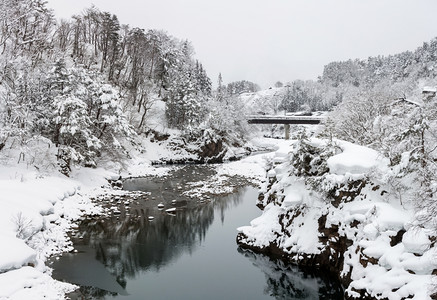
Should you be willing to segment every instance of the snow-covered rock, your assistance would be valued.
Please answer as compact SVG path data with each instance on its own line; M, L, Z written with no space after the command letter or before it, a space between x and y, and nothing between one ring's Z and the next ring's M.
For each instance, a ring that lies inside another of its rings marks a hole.
M406 251L417 254L423 255L426 251L430 249L431 245L431 242L428 235L426 234L424 229L422 228L412 228L409 230L403 235L402 242L404 246Z
M261 189L265 195L259 199L258 205L265 208L261 216L251 222L250 226L240 227L237 241L242 246L257 251L285 257L292 262L308 266L321 267L337 274L344 285L347 299L384 299L395 300L410 297L414 299L430 299L432 279L437 270L436 251L433 240L426 228L411 225L415 215L409 203L402 205L398 194L391 193L385 177L387 173L397 171L389 169L387 159L374 150L342 141L336 141L332 144L314 139L307 141L296 141L296 146L290 146L269 158L270 162L266 180ZM275 157L282 157L280 161L273 162Z
M12 269L16 269L27 265L31 263L33 264L36 263L36 251L28 246L23 240L11 236L4 235L1 236L0 259L0 272L4 272Z
M339 146L342 150L342 152L329 158L327 161L328 166L332 174L343 175L348 173L353 174L361 174L370 172L373 169L378 167L382 168L388 165L388 159L383 158L378 152L372 149L358 145L343 141L338 141Z

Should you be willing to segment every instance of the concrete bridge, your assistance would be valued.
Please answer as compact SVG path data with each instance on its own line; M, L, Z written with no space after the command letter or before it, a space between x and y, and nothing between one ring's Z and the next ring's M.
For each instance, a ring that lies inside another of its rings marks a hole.
M285 130L285 139L290 139L290 124L313 125L321 124L319 123L325 118L321 116L288 116L266 115L250 115L252 116L247 116L247 120L249 124L284 124Z

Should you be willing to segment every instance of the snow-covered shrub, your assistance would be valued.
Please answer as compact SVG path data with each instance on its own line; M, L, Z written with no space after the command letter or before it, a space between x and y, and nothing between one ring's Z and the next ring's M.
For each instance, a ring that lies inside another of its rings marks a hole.
M292 161L292 164L294 168L294 174L297 176L309 177L312 176L321 176L325 174L329 171L327 164L327 159L335 153L335 144L329 144L324 141L318 140L320 141L314 142L310 141L306 136L302 136L294 145Z
M34 229L32 220L24 216L22 212L18 212L17 214L13 216L11 221L12 221L16 228L16 237L20 239L26 240L30 238L31 236L35 234L35 230Z
M333 181L329 175L330 169L328 162L329 158L343 151L335 140L330 140L311 138L303 134L294 144L291 158L292 172L293 175L304 179L305 184L323 195L326 201L337 205L341 202L350 200L355 196L359 194L361 189L365 184L362 178L353 179L346 178L340 181ZM356 190L352 194L347 191ZM361 187L358 189L355 187Z

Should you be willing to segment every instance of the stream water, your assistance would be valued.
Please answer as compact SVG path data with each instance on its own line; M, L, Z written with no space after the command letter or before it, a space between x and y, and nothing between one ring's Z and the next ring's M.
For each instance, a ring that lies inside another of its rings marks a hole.
M73 299L253 299L343 299L342 290L336 282L323 274L316 274L293 267L246 250L239 249L236 243L237 227L245 225L262 213L255 205L257 190L251 187L240 188L231 195L200 200L181 195L182 190L189 188L188 182L204 179L214 173L213 168L204 166L185 166L177 169L167 177L137 179L125 182L125 189L146 191L150 193L135 201L127 202L119 199L120 212L103 217L85 219L79 225L78 231L72 238L77 252L64 254L61 258L53 259L52 265L54 278L78 284L82 288L69 296ZM157 209L157 203L165 203L165 209ZM176 211L166 212L167 207L173 207Z

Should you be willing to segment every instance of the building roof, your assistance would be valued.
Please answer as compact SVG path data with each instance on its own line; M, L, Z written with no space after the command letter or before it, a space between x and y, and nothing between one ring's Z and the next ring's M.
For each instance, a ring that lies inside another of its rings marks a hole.
M424 93L437 93L437 88L433 87L425 86L422 91Z

